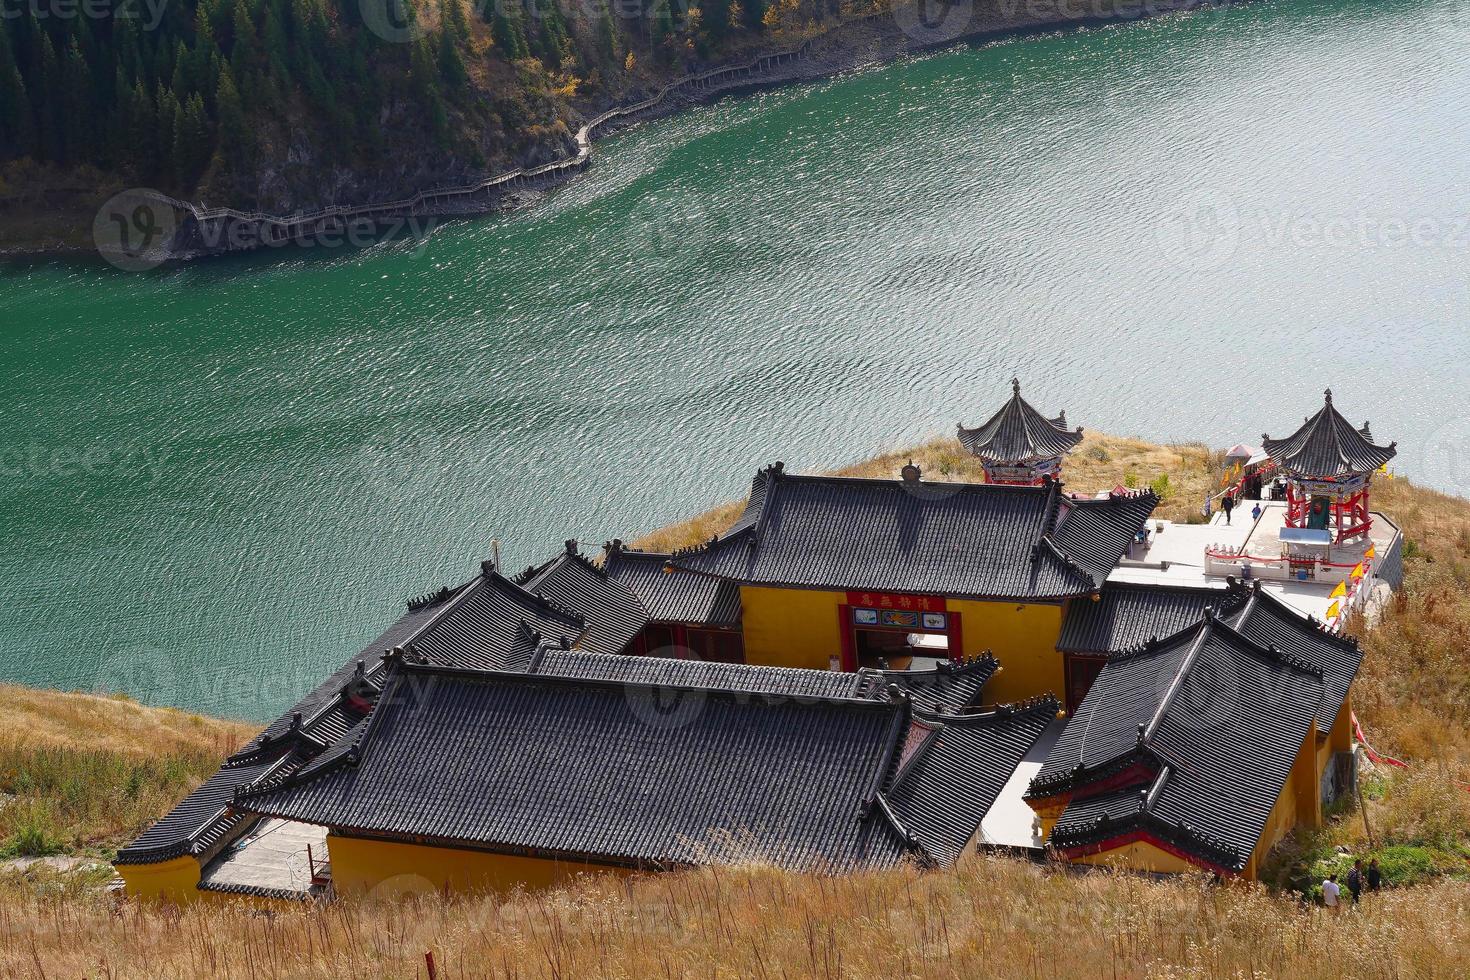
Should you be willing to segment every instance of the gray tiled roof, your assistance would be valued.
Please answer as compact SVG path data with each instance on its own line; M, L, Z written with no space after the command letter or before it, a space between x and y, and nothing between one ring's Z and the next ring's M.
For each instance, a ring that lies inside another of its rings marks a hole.
M1275 647L1323 674L1325 686L1318 726L1323 733L1330 729L1361 663L1362 651L1353 639L1331 633L1255 583L1249 587L1232 582L1228 588L1216 589L1129 583L1107 583L1096 601L1072 603L1063 626L1057 649L1066 652L1118 653L1137 648L1152 640L1164 640L1196 625L1207 610L1214 610L1226 624L1261 647Z
M1252 588L1236 587L1233 591L1245 599L1238 602L1239 612L1233 614L1227 610L1222 614L1226 622L1242 635L1262 647L1274 647L1299 660L1323 675L1324 689L1318 716L1318 730L1324 735L1330 730L1345 700L1362 661L1363 653L1356 641L1349 637L1331 633L1314 620L1305 618L1257 583Z
M1057 646L1062 652L1114 653L1138 647L1152 639L1161 640L1199 623L1205 610L1232 601L1226 589L1109 582L1103 586L1095 601L1074 601L1068 608Z
M647 656L607 656L576 651L546 650L533 665L533 673L655 687L711 689L770 696L812 699L853 699L867 697L869 676L863 674L677 659Z
M1088 593L1099 587L1158 502L1152 492L1098 500L1063 500L1059 484L1030 487L788 475L778 463L759 474L751 500L732 534L671 557L675 569L746 584L854 590L866 589L985 598L1058 598Z
M122 863L145 863L187 854L201 854L245 828L244 818L220 813L238 787L252 785L271 774L298 767L326 748L327 756L359 727L364 711L380 692L384 677L382 655L396 647L409 646L432 662L453 666L525 667L537 647L536 632L546 643L582 632L580 619L495 574L490 572L462 586L416 600L396 623L264 729L256 738L225 762L219 771L118 854ZM320 765L321 756L309 764Z
M405 642L436 616L445 602L460 590L449 589L411 603L409 610L390 627L288 709L221 766L220 770L117 854L120 863L150 863L188 854L203 855L246 828L247 818L221 812L238 786L255 784L269 775L292 771L307 758L344 737L361 717L348 695L360 693L365 701L374 700L384 678L380 656ZM365 678L357 680L358 663L364 665ZM360 684L368 685L366 690L357 691Z
M473 669L525 669L540 642L572 641L582 633L586 623L580 616L520 586L489 568L465 587L454 598L439 608L438 614L403 644L435 665Z
M336 827L341 832L403 836L518 853L577 856L604 862L659 866L760 860L795 869L831 869L890 864L911 853L947 862L956 855L1055 709L1055 703L972 716L912 715L907 698L839 696L883 678L703 664L548 650L536 669L595 674L599 677L459 671L395 662L394 678L368 723L292 778L239 798L241 809ZM639 696L651 666L655 676L696 683L665 686L657 698ZM772 691L820 693L819 697L752 697ZM900 746L911 739L919 749L899 767Z
M648 656L616 656L587 653L577 650L547 649L533 661L530 672L655 687L715 689L774 697L810 699L887 699L894 684L909 697L916 711L961 713L981 705L983 688L999 666L995 658L986 655L961 664L942 663L929 670L879 670L864 668L857 673L677 659Z
M927 727L926 718L934 724L899 771L886 799L902 827L915 836L926 853L941 864L954 863L1009 779L1056 714L1058 705L1054 698L1043 698L1025 706L971 715L920 715L913 724Z
M1013 380L1013 394L1001 409L985 423L972 429L959 426L958 438L967 451L987 462L999 464L1022 464L1060 456L1072 450L1083 437L1080 427L1074 431L1067 430L1064 411L1056 420L1046 418L1021 397L1019 380Z
M565 550L546 563L517 580L526 590L545 597L582 616L586 627L577 643L580 648L599 653L620 653L650 620L649 614L635 593L625 584L610 576L607 571L580 555L575 541L568 541Z
M843 868L898 860L906 844L881 819L859 819L858 810L890 752L891 732L902 705L875 701L769 701L724 691L688 690L688 710L670 714L629 694L624 685L530 674L446 671L405 665L380 702L358 749L307 779L243 798L241 805L258 812L332 826L342 832L416 836L511 851L580 856L609 862L663 865L765 860L790 868Z
M290 730L293 717L299 714L308 724L336 702L345 686L352 678L360 661L370 668L377 664L384 654L407 641L435 617L444 603L465 587L459 587L415 602L396 622L265 728L242 752L248 753L263 744L280 738Z
M1111 658L1072 717L1028 792L1033 798L1068 792L1072 797L1052 833L1050 843L1065 848L1103 841L1134 828L1157 834L1214 866L1238 872L1244 868L1320 707L1325 687L1320 675L1289 655L1265 650L1216 619L1206 618L1196 627L1141 650ZM1088 785L1108 786L1107 791L1089 797ZM1123 774L1142 773L1136 780Z
M603 565L610 577L623 584L636 595L647 611L650 621L739 629L741 621L741 604L738 584L713 578L664 571L672 557L667 554L639 551L624 547L620 541L612 541L605 547Z
M1380 446L1373 444L1367 422L1358 430L1334 408L1330 388L1326 393L1323 407L1290 436L1283 439L1273 439L1263 435L1263 447L1269 458L1285 471L1301 477L1334 478L1355 474L1371 473L1396 456L1396 443Z
M1067 500L1063 505L1065 512L1058 522L1048 541L1066 560L1083 570L1099 588L1121 559L1133 537L1143 528L1158 502L1158 497L1151 491L1143 493L1098 499Z
M238 787L250 785L274 776L290 772L300 764L300 757L289 752L242 762L228 763L131 843L117 852L115 864L143 864L159 862L186 855L204 855L228 835L242 830L253 817L231 813L228 808Z
M869 678L865 688L870 691L885 691L890 684L896 684L908 694L916 710L943 713L961 713L981 705L985 686L998 668L998 662L987 654L959 664L944 662L929 670L880 671L864 668L859 674Z

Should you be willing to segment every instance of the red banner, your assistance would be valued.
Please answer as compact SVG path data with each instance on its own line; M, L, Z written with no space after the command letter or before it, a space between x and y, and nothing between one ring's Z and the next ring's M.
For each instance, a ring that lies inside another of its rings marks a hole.
M849 605L880 609L909 610L924 612L942 612L947 610L946 601L943 597L933 596L921 596L875 592L850 592L846 592L846 601Z

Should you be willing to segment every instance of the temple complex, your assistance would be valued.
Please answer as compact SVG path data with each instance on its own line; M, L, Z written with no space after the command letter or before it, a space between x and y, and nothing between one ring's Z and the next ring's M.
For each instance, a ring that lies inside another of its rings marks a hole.
M548 559L513 576L487 561L471 579L410 601L397 621L222 765L219 772L116 857L130 894L173 900L303 901L325 895L540 886L586 872L624 873L751 861L829 873L906 861L945 866L969 849L1003 847L1077 863L1254 878L1266 853L1295 828L1311 828L1356 779L1351 688L1362 654L1337 624L1397 586L1403 543L1391 520L1367 510L1368 479L1394 454L1326 406L1293 436L1235 452L1216 496L1240 501L1201 525L1156 520L1154 491L1070 492L1058 478L1061 459L1082 437L1026 405L1014 383L1012 400L984 427L960 432L965 446L986 462L987 483L933 482L912 462L891 480L795 475L778 461L755 472L744 509L724 533L674 554L639 551L614 538L591 558L572 539Z

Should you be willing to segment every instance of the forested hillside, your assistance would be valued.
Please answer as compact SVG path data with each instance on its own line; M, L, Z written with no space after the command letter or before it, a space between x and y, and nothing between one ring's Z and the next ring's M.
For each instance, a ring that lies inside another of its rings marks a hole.
M67 17L48 0L5 7L0 42L0 200L61 179L71 191L145 185L185 197L211 196L220 203L286 209L441 182L460 174L549 159L566 148L571 105L601 106L757 40L783 27L781 7L768 12L764 0L705 0L698 9L677 0L210 0L65 0ZM820 2L808 14L821 17L828 5Z

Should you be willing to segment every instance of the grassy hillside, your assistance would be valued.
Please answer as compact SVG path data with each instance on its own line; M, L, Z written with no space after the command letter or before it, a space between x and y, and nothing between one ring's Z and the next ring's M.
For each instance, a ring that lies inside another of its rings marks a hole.
M105 854L130 838L218 768L220 759L254 736L254 727L206 718L177 710L145 708L129 700L0 685L0 857L39 856L62 853Z
M1012 859L979 859L940 874L903 869L831 879L758 869L712 870L624 881L591 879L544 895L412 900L393 908L350 902L271 915L197 904L181 911L111 906L89 896L47 896L0 885L0 977L98 977L423 978L425 952L433 950L441 978L668 978L1114 977L1219 978L1456 977L1470 972L1470 894L1459 884L1384 892L1364 909L1335 914L1257 889L1212 887L1198 880L1155 882L1136 877L1061 873Z
M264 917L247 909L196 906L182 911L113 904L89 880L36 872L0 878L0 976L421 977L425 951L434 950L441 977L872 976L1448 977L1470 975L1470 791L1470 723L1466 711L1470 658L1470 503L1396 480L1382 481L1376 499L1404 528L1409 541L1403 595L1370 630L1358 624L1368 654L1354 693L1358 712L1377 748L1410 761L1407 770L1381 769L1365 779L1368 822L1392 888L1364 907L1334 915L1303 899L1302 887L1368 848L1363 813L1349 804L1325 828L1282 847L1269 870L1273 887L1211 887L1203 878L1156 881L1102 873L1085 876L1013 859L972 858L953 871L926 873L903 869L828 880L758 868L712 870L620 882L592 879L545 894L420 900L397 910L351 901ZM26 734L0 743L0 791L15 797L0 808L0 848L24 852L38 811L52 848L99 853L123 841L213 769L218 758L252 733L242 726L108 698L0 689L0 732ZM1202 446L1164 447L1091 434L1067 466L1069 485L1090 491L1126 482L1163 489L1162 515L1184 520L1197 510L1218 459ZM973 478L973 465L949 439L848 468L847 473L891 476L911 454L931 478ZM644 539L645 546L674 547L705 539L734 518L734 503Z

